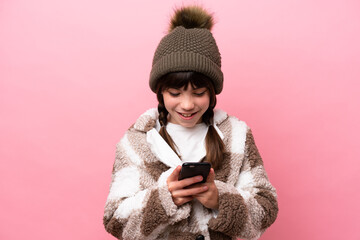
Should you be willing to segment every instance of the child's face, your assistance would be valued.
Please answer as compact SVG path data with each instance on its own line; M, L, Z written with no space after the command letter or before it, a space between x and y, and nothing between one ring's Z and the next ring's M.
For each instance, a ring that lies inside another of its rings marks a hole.
M171 88L163 91L163 96L165 107L169 113L169 122L181 125L188 128L194 127L198 123L202 122L202 116L206 111L209 107L210 102L210 98L209 91L205 88L192 88L190 83L185 91L185 87L179 89Z

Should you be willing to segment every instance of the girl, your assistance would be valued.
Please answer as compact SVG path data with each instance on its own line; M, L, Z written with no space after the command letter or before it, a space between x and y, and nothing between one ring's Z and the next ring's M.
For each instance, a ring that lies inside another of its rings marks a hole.
M106 230L119 239L234 239L238 238L257 239L276 219L278 210L276 193L269 181L250 129L245 123L219 110L214 110L216 103L216 95L222 91L223 77L220 54L214 38L210 31L213 25L212 16L200 7L186 7L177 10L172 18L169 32L161 41L155 53L149 82L151 90L157 94L158 108L147 110L128 130L117 146L116 157L113 169L111 186L105 208L104 223ZM201 176L178 180L182 162L203 162L210 162L212 167L204 184Z

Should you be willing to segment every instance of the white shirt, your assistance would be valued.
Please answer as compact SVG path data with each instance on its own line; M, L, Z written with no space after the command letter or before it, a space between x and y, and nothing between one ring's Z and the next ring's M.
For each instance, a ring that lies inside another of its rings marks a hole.
M180 155L183 162L199 162L202 158L206 156L205 142L205 138L208 130L208 126L204 123L196 124L193 128L184 127L178 124L169 123L166 125L166 129L169 134L174 142L178 153Z

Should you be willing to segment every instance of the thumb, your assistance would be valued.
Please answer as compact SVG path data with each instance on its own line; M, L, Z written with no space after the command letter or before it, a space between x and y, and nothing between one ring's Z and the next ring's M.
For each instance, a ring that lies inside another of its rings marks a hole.
M179 175L181 168L180 164L179 167L178 165L170 175L168 178L168 180L173 181L178 181Z
M214 182L215 178L215 173L213 168L211 168L209 174L207 178L207 182Z

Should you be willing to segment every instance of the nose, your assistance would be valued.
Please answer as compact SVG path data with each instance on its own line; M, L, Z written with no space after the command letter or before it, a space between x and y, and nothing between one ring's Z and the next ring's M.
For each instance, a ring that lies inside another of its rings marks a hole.
M193 109L195 105L192 97L190 96L184 96L181 102L181 105L182 109L187 110L187 111Z

